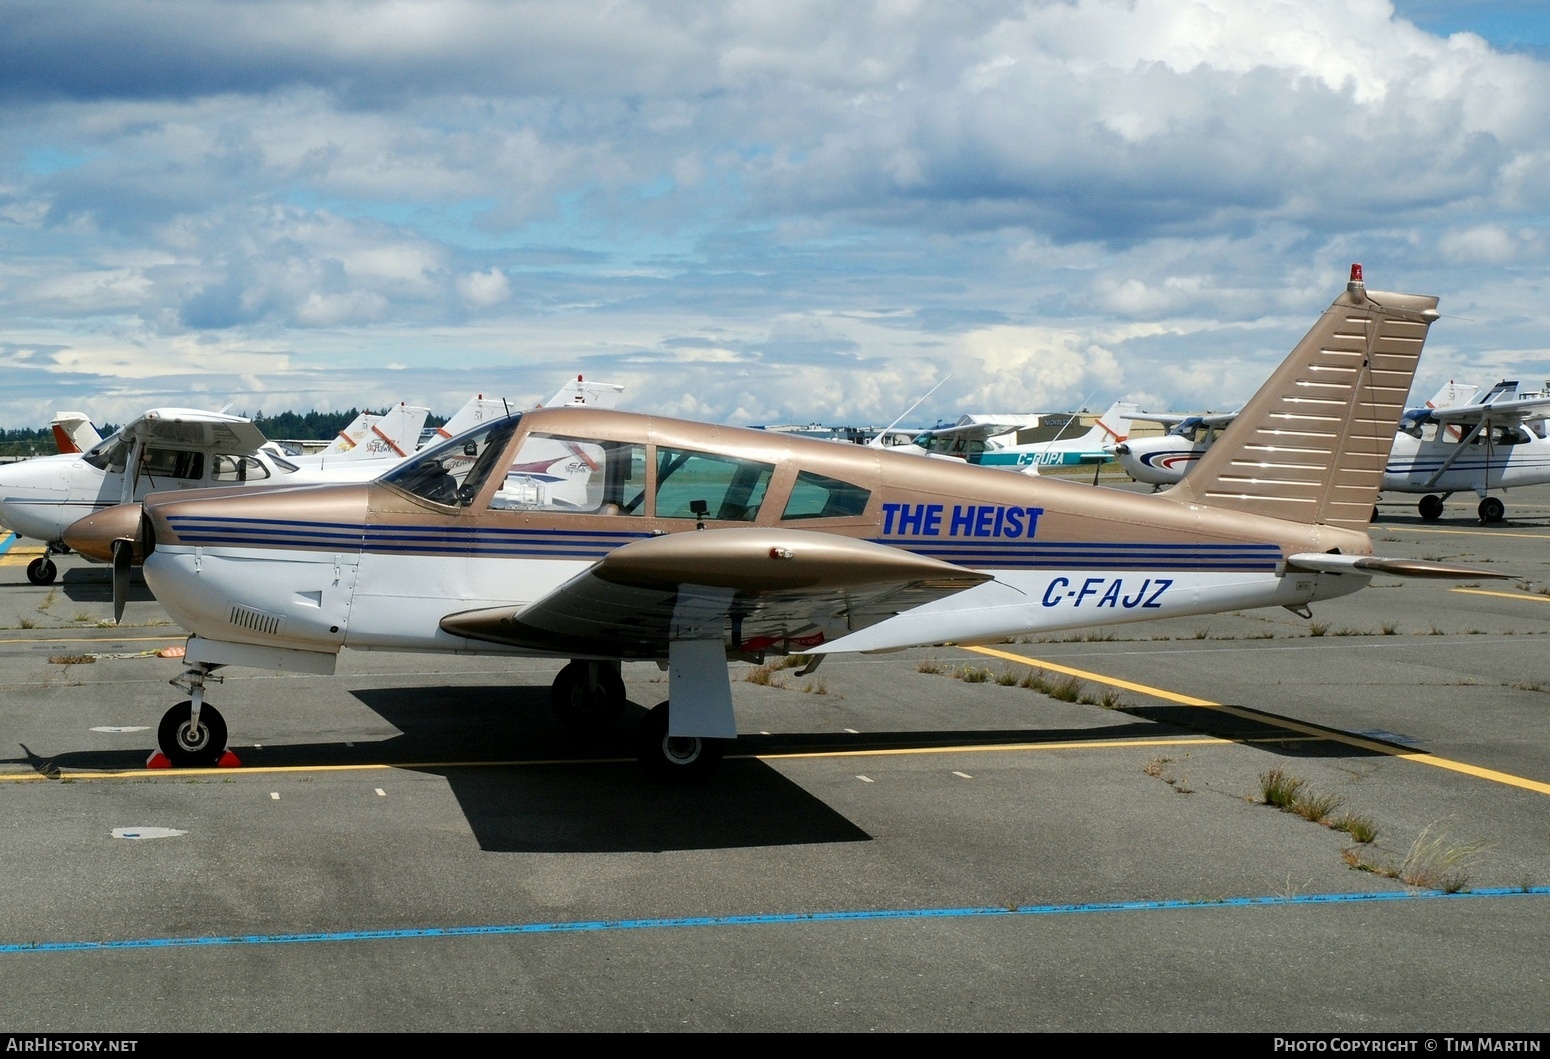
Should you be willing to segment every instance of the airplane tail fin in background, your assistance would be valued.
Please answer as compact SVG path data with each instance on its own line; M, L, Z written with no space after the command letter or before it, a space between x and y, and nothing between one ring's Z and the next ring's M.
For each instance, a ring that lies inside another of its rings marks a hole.
M567 381L543 407L581 406L598 407L610 409L615 408L624 388L622 384L587 382L582 375L577 375L573 381Z
M403 457L416 450L425 421L429 415L429 408L408 406L403 403L382 414L362 413L350 424L342 430L322 454L352 458Z
M84 413L69 411L58 411L51 423L52 433L59 453L81 453L87 451L103 439Z
M1348 286L1182 481L1161 495L1186 503L1192 502L1297 521L1365 529L1370 523L1385 468L1429 327L1437 318L1438 297L1366 291L1359 265L1353 265Z
M1089 430L1086 439L1098 447L1121 443L1127 439L1131 429L1131 415L1139 410L1139 406L1132 403L1116 402L1101 416Z

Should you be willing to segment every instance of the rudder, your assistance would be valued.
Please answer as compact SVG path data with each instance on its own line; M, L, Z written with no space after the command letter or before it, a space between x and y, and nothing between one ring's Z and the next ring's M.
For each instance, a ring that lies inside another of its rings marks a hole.
M1429 327L1437 318L1437 296L1366 292L1359 265L1353 265L1346 292L1338 297L1183 480L1162 494L1174 500L1267 515L1301 523L1363 528L1369 525L1393 442Z

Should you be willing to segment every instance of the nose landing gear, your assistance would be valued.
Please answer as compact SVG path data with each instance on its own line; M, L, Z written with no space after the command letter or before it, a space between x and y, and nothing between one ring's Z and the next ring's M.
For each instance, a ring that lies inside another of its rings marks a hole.
M213 675L214 665L201 663L186 670L170 684L188 689L191 697L171 707L163 716L158 727L158 747L173 767L212 767L219 764L226 750L228 733L226 723L218 710L202 701L206 680L222 680Z

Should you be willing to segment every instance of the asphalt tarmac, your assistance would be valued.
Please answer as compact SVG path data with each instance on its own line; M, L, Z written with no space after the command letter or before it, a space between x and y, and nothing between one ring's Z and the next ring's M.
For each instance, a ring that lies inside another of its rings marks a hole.
M65 556L55 586L27 584L25 541L0 558L0 1034L291 1031L1229 1031L1532 1035L1550 1029L1550 640L1550 487L1507 493L1507 522L1479 526L1472 497L1453 497L1441 521L1422 522L1410 497L1388 497L1372 530L1379 552L1484 566L1514 579L1457 583L1380 578L1357 595L1315 606L1311 621L1280 610L1154 622L998 645L828 659L815 672L734 667L740 739L719 773L701 788L662 788L632 760L627 722L614 739L581 743L549 718L546 689L560 662L347 652L332 678L230 668L208 696L227 718L238 769L147 771L160 714L176 700L181 635L138 581L121 625L112 626L108 571ZM634 716L666 697L666 677L650 664L624 668ZM1283 793L1301 813L1266 804Z

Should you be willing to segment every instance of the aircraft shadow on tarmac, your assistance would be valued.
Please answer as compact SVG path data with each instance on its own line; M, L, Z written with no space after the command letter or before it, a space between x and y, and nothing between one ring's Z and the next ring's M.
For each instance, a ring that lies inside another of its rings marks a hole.
M92 567L62 571L57 586L66 598L77 603L113 603L112 571L106 567ZM155 596L137 575L132 577L125 599L126 603L155 603Z
M636 763L632 737L646 707L633 703L607 733L582 736L564 730L551 716L546 687L452 686L363 688L353 694L400 734L379 740L233 746L245 766L296 767L377 764L442 776L456 797L482 849L493 852L650 852L868 841L869 835L759 758L787 754L1022 745L1036 743L1119 741L1202 733L1264 747L1280 755L1352 758L1381 752L1280 727L1269 713L1261 721L1218 710L1163 705L1122 709L1135 722L1079 728L752 734L740 736L720 769L701 785L682 787L653 781ZM54 776L62 768L132 771L143 766L150 749L69 753L45 759L22 747L23 757L11 760Z

